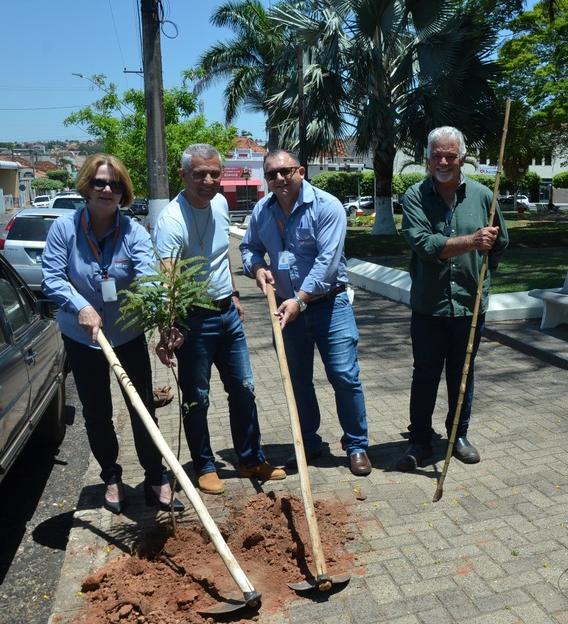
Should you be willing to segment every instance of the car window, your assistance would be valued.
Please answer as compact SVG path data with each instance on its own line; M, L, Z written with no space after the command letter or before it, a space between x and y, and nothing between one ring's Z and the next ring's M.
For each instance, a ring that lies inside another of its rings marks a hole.
M13 285L6 279L0 277L0 304L3 308L6 319L14 333L27 324L28 320L28 316L26 312L26 308Z
M24 217L16 218L8 234L7 238L11 240L34 241L45 241L49 230L56 218L52 217L34 216L36 217Z
M75 209L83 208L86 204L86 200L83 198L79 198L61 197L55 199L53 203L52 208Z

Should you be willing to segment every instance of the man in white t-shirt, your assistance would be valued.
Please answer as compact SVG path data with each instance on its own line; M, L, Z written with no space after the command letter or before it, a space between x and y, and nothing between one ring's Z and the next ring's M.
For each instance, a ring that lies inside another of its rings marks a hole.
M222 168L220 153L208 144L193 144L186 149L182 157L180 174L186 187L161 212L154 230L155 245L162 260L173 259L181 247L181 258L201 256L207 260L210 281L208 291L215 309L190 307L185 323L188 329L180 328L184 336L183 345L175 352L179 365L179 380L183 395L184 411L184 428L200 490L207 493L221 494L225 487L217 474L209 434L207 419L212 364L216 365L228 397L230 427L240 476L265 480L286 478L284 470L271 466L266 460L261 448L259 424L254 392L254 383L248 348L242 325L243 310L233 283L229 259L229 218L227 200L219 193ZM161 344L158 354L162 362L171 367L174 355Z

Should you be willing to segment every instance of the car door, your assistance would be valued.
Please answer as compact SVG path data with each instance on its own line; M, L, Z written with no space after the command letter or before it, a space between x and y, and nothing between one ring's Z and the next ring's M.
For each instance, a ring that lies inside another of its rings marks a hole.
M17 452L17 448L13 448L15 441L28 423L31 386L29 376L28 369L21 346L14 338L11 326L19 327L27 325L27 318L14 286L4 273L4 266L0 263L0 473L4 472L11 463Z

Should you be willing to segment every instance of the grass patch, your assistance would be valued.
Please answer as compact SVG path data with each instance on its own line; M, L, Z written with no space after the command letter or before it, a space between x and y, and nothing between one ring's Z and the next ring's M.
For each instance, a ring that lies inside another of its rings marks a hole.
M493 279L492 293L503 293L529 290L535 288L549 288L561 286L568 271L568 219L565 215L555 216L544 216L533 214L518 215L512 211L504 213L510 237L510 244ZM360 223L348 229L346 244L346 255L367 260L379 264L408 271L410 250L403 236L371 236L372 219L367 223ZM401 220L395 215L398 228Z

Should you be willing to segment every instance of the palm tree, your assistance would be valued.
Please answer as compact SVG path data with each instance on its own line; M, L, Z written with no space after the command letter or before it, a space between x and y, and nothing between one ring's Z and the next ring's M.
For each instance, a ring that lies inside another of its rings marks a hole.
M228 0L214 11L210 19L211 24L221 27L230 27L235 33L235 37L226 43L218 42L205 51L199 60L199 65L204 77L196 84L199 92L218 79L230 78L224 93L226 122L231 123L242 106L250 111L266 113L267 119L268 145L270 149L278 146L278 131L272 119L273 111L267 101L285 75L282 66L282 61L286 62L288 48L284 42L284 27L270 22L268 12L259 0Z
M392 210L392 180L394 157L398 149L405 149L421 161L428 131L439 125L453 125L461 128L471 142L479 139L493 126L497 117L491 107L494 101L490 80L496 75L496 67L489 58L495 41L495 32L482 20L463 10L463 2L445 0L314 0L309 2L280 5L273 10L273 20L291 29L295 38L306 45L308 63L305 73L305 103L307 124L307 139L310 149L330 149L336 136L354 135L357 152L372 154L376 184L377 206L373 234L395 234L396 230ZM271 104L282 109L297 110L298 94L291 85L272 98ZM285 137L292 137L298 122L291 114L286 122L280 121Z

